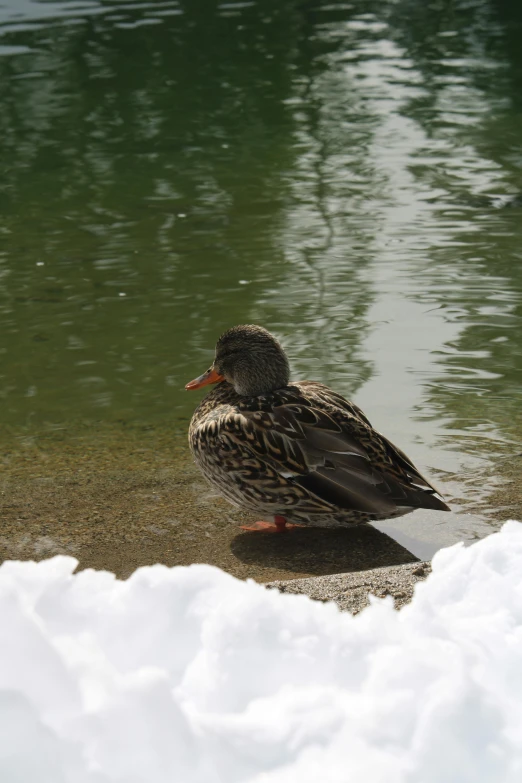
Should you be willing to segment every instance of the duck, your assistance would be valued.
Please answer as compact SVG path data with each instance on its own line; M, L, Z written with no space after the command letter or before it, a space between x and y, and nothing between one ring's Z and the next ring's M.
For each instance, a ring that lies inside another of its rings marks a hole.
M230 327L217 341L214 361L209 369L186 385L186 390L196 390L211 384L216 385L199 403L189 425L189 446L195 462L209 483L233 505L259 516L259 521L250 525L241 525L242 529L281 533L300 526L333 527L362 524L399 517L417 509L450 510L439 492L421 474L404 452L376 430L359 407L321 382L305 380L290 381L289 361L281 344L269 331L258 325L247 324Z

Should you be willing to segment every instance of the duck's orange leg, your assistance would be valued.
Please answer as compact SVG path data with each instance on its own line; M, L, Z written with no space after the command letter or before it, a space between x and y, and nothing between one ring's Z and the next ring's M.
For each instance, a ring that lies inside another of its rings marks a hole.
M282 533L297 527L301 527L299 525L289 524L284 517L275 515L274 518L274 525L264 521L260 521L250 524L252 525L240 525L241 529L249 531L256 531L272 533Z

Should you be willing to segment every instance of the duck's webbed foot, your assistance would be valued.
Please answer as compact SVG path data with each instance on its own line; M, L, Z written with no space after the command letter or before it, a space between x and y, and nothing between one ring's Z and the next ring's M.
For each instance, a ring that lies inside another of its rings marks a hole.
M272 533L283 533L295 528L300 527L300 525L289 524L283 516L274 516L274 525L265 521L260 521L252 523L249 525L240 525L241 529L249 531L256 531Z

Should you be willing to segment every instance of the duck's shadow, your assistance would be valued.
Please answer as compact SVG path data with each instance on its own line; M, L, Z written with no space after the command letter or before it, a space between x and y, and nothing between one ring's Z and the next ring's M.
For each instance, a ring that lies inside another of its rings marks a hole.
M258 532L245 532L238 535L231 541L231 550L238 559L247 564L255 564L302 574L323 575L346 572L366 570L374 568L417 562L418 558L387 535L368 525L349 528L297 528L281 534Z

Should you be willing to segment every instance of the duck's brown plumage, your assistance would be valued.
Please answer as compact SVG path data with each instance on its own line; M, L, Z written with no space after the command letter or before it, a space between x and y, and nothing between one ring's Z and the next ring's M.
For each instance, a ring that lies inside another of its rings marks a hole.
M223 381L204 398L194 413L189 430L189 443L196 462L206 477L231 502L268 520L281 516L289 522L314 526L331 526L360 523L400 516L419 508L449 510L447 506L403 452L375 430L359 408L321 383L310 381L300 381L261 395L247 396L237 394L230 382Z

